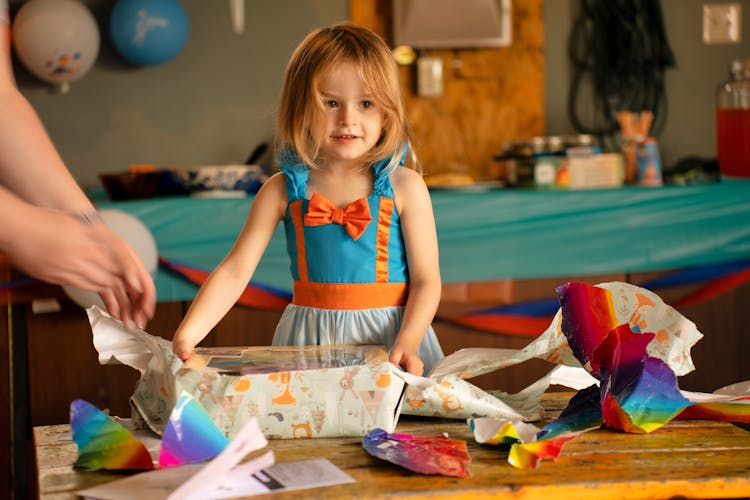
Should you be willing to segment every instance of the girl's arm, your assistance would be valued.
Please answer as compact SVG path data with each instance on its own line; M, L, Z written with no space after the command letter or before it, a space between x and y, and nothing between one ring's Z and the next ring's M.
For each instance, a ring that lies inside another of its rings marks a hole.
M393 175L393 182L396 206L400 215L409 269L409 292L402 326L391 350L390 361L395 364L403 366L408 372L418 375L422 374L423 364L417 353L419 346L435 315L441 295L441 282L439 268L438 248L434 217L429 193L421 176L415 171L405 168L397 168Z
M173 344L173 350L181 359L186 360L192 356L195 347L223 317L236 302L246 287L252 276L286 209L287 200L285 188L285 177L281 174L276 174L263 185L255 197L243 229L228 254L209 276L202 286L175 334Z

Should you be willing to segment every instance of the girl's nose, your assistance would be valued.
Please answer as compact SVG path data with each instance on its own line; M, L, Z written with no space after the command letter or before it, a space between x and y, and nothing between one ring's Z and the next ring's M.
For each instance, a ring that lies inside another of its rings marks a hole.
M353 125L357 123L358 119L358 113L355 106L342 106L340 109L340 120L342 124L347 125Z

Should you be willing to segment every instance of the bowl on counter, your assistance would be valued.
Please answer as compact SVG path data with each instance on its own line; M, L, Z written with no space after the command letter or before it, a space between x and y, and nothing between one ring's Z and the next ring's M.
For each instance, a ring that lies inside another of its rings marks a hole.
M188 195L195 197L243 197L258 190L268 177L270 168L259 165L241 165L219 165L184 167L148 168L135 168L131 166L126 172L108 173L100 173L99 178L109 198L114 201L142 199L165 196Z
M267 169L260 165L210 165L208 166L182 167L175 169L175 175L180 178L190 195L196 197L243 197L250 193L256 192L268 177Z
M129 170L125 172L111 173L102 173L98 174L99 179L106 192L109 199L115 201L142 199L164 196L188 195L189 191L180 177L175 174L173 169L154 169L152 170Z

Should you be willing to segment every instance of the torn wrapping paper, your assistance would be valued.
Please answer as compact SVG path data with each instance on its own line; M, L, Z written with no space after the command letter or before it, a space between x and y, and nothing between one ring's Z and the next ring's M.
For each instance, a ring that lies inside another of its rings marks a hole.
M543 440L537 438L542 431L535 426L524 422L506 420L489 417L483 417L475 419L468 419L477 443L497 445L510 448L508 458L509 463L518 468L536 468L543 459L556 459L565 443L577 437L579 433L566 433Z
M601 426L601 413L593 403L599 402L599 389L595 384L587 388L579 391L571 400L568 406L561 414L558 419L548 424L542 430L529 423L489 417L475 418L467 420L478 443L490 444L510 447L508 462L518 468L533 468L539 466L541 461L545 459L555 460L561 451L564 444L586 431Z
M551 384L556 384L579 389L589 385L596 380L585 374L563 331L563 315L559 310L549 327L536 339L521 350L468 348L457 351L440 361L426 378L408 379L402 412L406 414L466 419L481 416L526 421L536 421L542 419L541 396ZM694 324L664 302L653 292L625 283L613 282L600 284L593 288L604 290L611 300L594 305L607 313L600 319L606 323L603 328L625 324L638 331L655 332L655 341L648 345L648 354L665 362L676 375L684 375L694 369L689 350L702 336ZM555 364L579 368L578 376L571 378L571 371L556 368L544 377L517 394L509 394L502 391L483 391L469 382L470 378L519 364L533 358L540 358ZM574 349L580 352L579 346L573 343Z
M212 371L196 371L188 376L181 373L182 362L171 353L171 342L137 331L128 331L118 322L89 309L89 315L101 364L119 362L140 370L142 375L133 401L138 413L149 416L149 424L156 429L163 429L163 419L174 404L174 382L178 377L215 416L225 415L220 423L221 429L230 434L237 424L231 416L240 411L260 418L265 430L275 437L352 435L357 432L364 436L365 429L379 427L389 430L395 424L398 410L377 426L372 411L385 413L399 389L400 382L386 362L350 377L339 370L340 394L335 383L324 399L317 394L295 391L293 404L284 404L284 383L290 372L280 371L275 381L267 377L263 383L268 391L281 391L275 400L260 398L255 404L243 388L250 382L236 379L237 389L227 382L231 376L242 377L242 366L237 373L219 376ZM521 350L468 348L460 350L441 360L427 377L409 377L401 411L408 414L463 419L484 416L531 422L542 419L541 396L551 384L558 384L577 389L590 385L594 379L584 371L569 346L561 326L562 316L559 311L551 324L540 336ZM657 333L656 341L648 345L649 353L667 363L678 376L693 370L690 349L702 336L693 323L685 318L650 291L625 283L614 282L597 285L611 294L614 322ZM501 390L485 391L470 383L470 378L522 363L535 357L559 365L520 393L510 394ZM237 358L237 350L204 351L205 356L228 354ZM340 404L352 404L355 412L344 420ZM357 431L340 427L351 420L358 420ZM349 391L345 388L351 378L361 385ZM263 369L261 360L254 361L256 370ZM314 360L302 361L313 369ZM336 375L326 375L328 385ZM272 354L270 359L277 363L279 356ZM297 377L291 383L301 387Z
M141 375L131 400L135 419L139 419L158 434L162 433L179 394L183 391L193 395L203 406L210 417L224 434L233 437L249 418L256 417L264 434L269 438L362 437L371 429L380 428L392 431L398 419L404 381L395 374L395 367L389 363L385 349L378 346L318 346L296 347L199 348L186 366L172 351L170 342L137 329L129 329L94 306L87 310L100 363L122 363L139 370Z
M654 344L659 344L661 331L653 329L655 325L643 325L617 324L614 312L614 297L608 290L582 283L568 283L558 288L563 318L562 328L576 356L589 373L600 381L600 408L604 425L610 428L631 432L649 433L655 430L690 408L695 416L709 403L697 403L689 400L678 388L675 371L663 360L654 355L660 349L649 349ZM720 408L714 397L712 412L723 411L723 415L716 414L714 418L743 422L750 422L750 401L741 397L730 402L724 401Z
M125 330L120 323L90 308L89 314L101 363L120 362L141 370L142 375L132 401L136 411L152 428L161 431L176 390L186 389L200 400L225 433L232 435L244 416L257 415L269 437L303 437L363 435L370 429L378 427L391 431L396 422L400 408L394 407L405 379L408 384L400 410L407 414L465 419L482 416L529 422L543 418L541 396L552 383L579 389L591 385L603 363L594 358L594 348L611 326L624 325L637 335L652 334L638 338L645 343L646 354L653 359L646 364L646 373L656 377L667 368L677 377L694 370L689 350L702 336L695 325L650 291L625 283L613 282L588 287L603 293L599 296L592 295L591 307L597 312L588 320L599 337L591 339L574 334L570 343L564 331L577 327L559 311L546 331L521 350L468 348L453 353L437 364L428 377L415 377L402 373L387 362L384 351L376 347L377 355L358 352L359 361L352 363L345 360L353 351L336 351L343 348L268 348L198 350L202 366L186 367L171 353L171 342L137 331ZM559 365L520 393L511 394L501 391L484 391L467 381L472 377L522 363L534 357ZM659 412L675 413L682 404L677 397L675 408L662 407ZM610 399L610 418L614 421L621 417ZM625 380L626 369L611 380ZM318 353L312 356L296 356L295 352ZM324 351L329 353L325 359L319 357ZM716 410L705 405L704 412Z
M426 474L435 474L447 476L470 477L469 467L470 459L465 441L452 439L446 436L430 437L399 433L389 433L381 429L374 429L363 438L363 447L370 455L395 464L417 473Z
M666 338L662 331L651 331L657 326L644 323L618 324L615 312L617 303L610 290L581 283L567 283L557 289L561 305L561 327L576 358L599 383L578 392L558 419L536 433L516 421L477 419L470 421L478 442L512 443L508 461L517 467L534 467L543 458L556 458L565 442L590 429L603 425L609 428L634 433L647 433L658 429L674 418L709 418L750 424L750 384L737 384L720 396L683 392L678 389L675 372L668 363L652 354L665 351L649 347Z

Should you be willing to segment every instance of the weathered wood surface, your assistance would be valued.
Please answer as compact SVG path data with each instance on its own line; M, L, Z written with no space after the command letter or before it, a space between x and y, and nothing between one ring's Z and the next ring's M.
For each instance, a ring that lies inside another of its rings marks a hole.
M275 494L266 498L283 499L317 498L324 499L349 498L458 498L545 499L568 498L601 500L607 498L741 498L750 496L750 432L726 423L707 421L675 421L651 434L628 434L606 430L589 431L567 444L556 462L546 461L536 470L517 470L507 463L507 452L496 447L476 444L469 428L464 421L402 417L396 431L422 435L439 435L446 432L450 437L467 440L472 462L470 479L419 475L370 456L362 449L360 439L272 440L267 448L275 451L277 463L324 456L344 470L357 481L353 484ZM69 428L66 424L34 428L38 464L40 497L44 499L72 499L76 490L122 477L113 473L74 471L71 466L76 456L75 446L69 439ZM564 405L570 394L552 393L547 395L544 404L550 419L555 418Z

